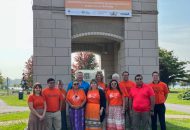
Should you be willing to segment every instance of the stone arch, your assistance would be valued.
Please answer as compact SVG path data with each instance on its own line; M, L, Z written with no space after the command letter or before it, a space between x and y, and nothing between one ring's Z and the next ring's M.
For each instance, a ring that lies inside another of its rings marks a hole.
M93 52L100 55L101 59L101 67L99 67L105 71L105 80L107 81L111 78L111 74L118 71L118 51L120 47L120 43L123 41L123 37L114 34L103 32L85 32L87 33L83 33L77 34L72 36L72 47L71 51L73 52L82 51L88 51Z

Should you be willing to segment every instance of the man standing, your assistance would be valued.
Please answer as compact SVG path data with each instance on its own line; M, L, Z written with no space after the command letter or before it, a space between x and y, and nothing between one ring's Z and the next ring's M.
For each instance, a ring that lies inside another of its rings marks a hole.
M60 80L57 81L57 86L61 93L63 97L63 100L61 110L61 119L62 129L60 130L67 130L67 125L66 110L66 92L64 88L63 84L64 83Z
M119 86L125 98L126 104L125 102L126 106L126 121L125 119L126 123L126 129L131 130L132 128L132 122L129 109L128 110L129 104L128 95L130 91L131 88L135 86L135 83L133 81L129 80L129 73L126 71L125 70L122 74L122 76L123 80L119 83Z
M166 107L165 109L165 104L164 104L167 98L169 91L167 85L163 82L160 81L159 77L159 73L156 71L155 70L152 74L153 82L152 80L152 84L151 82L150 85L153 89L155 93L155 100L154 115L151 116L152 122L152 130L157 130L157 117L158 115L159 119L161 130L166 130L165 115Z
M154 114L153 113L155 96L153 89L147 85L143 83L143 78L141 74L139 74L135 76L135 80L136 84L135 87L132 87L129 94L130 95L129 98L130 110L131 108L133 130L148 130L150 126L150 121L149 123L150 115Z
M45 99L47 105L46 116L46 124L47 122L46 130L53 130L51 129L57 130L61 130L61 114L60 109L61 111L63 97L61 93L58 89L58 88L55 87L55 80L53 78L49 78L47 81L48 86L43 90L43 93L42 93Z
M77 80L79 84L79 88L84 90L87 95L87 93L90 86L89 83L84 81L83 78L83 74L80 70L79 72L77 72L76 76L76 80ZM72 83L72 81L68 84L67 93L68 91L68 90L72 88L73 81Z

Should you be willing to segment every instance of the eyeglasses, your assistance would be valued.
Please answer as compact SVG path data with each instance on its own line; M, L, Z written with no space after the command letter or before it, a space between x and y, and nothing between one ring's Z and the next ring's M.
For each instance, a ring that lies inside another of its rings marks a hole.
M117 85L117 83L111 83L111 85Z
M142 78L138 78L135 80L142 80Z
M73 83L73 85L79 85L79 83Z

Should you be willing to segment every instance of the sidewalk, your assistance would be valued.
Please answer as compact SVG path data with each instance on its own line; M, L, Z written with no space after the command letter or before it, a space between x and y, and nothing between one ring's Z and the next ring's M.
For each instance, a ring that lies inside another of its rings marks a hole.
M9 106L0 99L0 114L3 113L7 113L16 112L20 112L27 111L30 109L28 107L24 107L14 106Z
M165 104L166 105L166 109L177 111L182 112L189 113L190 115L190 105L186 105L174 104L167 104L169 103Z

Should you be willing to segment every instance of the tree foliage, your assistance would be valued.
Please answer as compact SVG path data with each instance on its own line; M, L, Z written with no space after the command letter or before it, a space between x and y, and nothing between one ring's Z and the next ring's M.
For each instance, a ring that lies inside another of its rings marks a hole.
M0 74L0 85L1 87L4 83L4 79L5 81L4 76L3 78L1 71Z
M98 67L98 65L96 61L95 56L93 53L89 52L78 52L74 58L76 63L73 63L72 67L73 67L74 72L77 70L85 69L92 70Z
M33 69L33 56L31 56L25 63L25 68L23 74L23 78L22 81L23 79L26 83L28 87L29 85L31 87L33 83L33 79L32 75Z
M182 81L186 80L188 75L186 69L185 71L186 65L190 62L178 61L180 60L176 57L174 55L173 51L168 51L165 49L161 49L160 47L159 52L159 61L160 73L160 77L161 81L163 81L168 84L174 83L175 82Z

